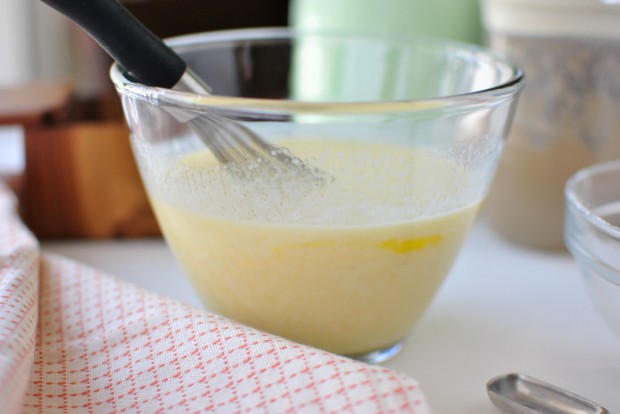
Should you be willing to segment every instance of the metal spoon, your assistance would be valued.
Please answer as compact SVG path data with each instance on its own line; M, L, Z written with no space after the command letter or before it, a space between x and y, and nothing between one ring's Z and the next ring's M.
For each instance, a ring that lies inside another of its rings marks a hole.
M487 384L487 392L492 402L503 411L514 414L609 414L608 410L597 404L574 394L542 381L517 373L511 373L493 378Z

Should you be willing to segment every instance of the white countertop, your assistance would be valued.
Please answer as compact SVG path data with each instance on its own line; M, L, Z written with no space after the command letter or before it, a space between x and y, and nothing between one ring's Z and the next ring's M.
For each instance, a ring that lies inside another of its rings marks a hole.
M481 414L498 412L487 398L485 384L494 375L511 372L521 372L562 387L599 403L613 412L620 412L620 340L610 333L591 304L575 263L567 253L548 253L529 250L512 245L497 237L482 220L477 223L452 271L425 316L413 332L402 352L385 365L408 374L419 380L436 414ZM164 242L156 240L141 241L91 241L47 242L42 245L45 250L73 258L106 271L147 289L156 291L199 307L200 303Z
M550 253L530 250L510 244L496 236L482 218L473 229L458 260L425 316L417 326L400 354L384 365L408 374L418 379L427 395L435 414L474 414L497 413L486 394L485 383L494 375L511 372L521 372L562 387L601 404L613 413L620 411L620 340L611 334L598 315L587 295L577 267L568 253ZM108 272L142 287L200 307L200 303L166 245L161 240L104 241L76 241L43 242L44 250L70 257ZM0 154L6 154L7 142L0 128Z

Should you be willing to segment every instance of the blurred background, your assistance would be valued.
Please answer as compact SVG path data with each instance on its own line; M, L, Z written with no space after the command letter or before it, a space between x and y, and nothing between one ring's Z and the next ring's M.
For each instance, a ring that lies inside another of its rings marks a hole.
M38 0L0 0L0 84L0 88L38 81L50 81L69 80L73 82L76 94L89 98L112 88L108 77L109 59L87 35L64 17ZM167 37L200 31L259 26L282 26L287 24L289 0L123 0L123 4L140 20L160 37Z
M120 0L135 16L160 37L167 37L196 32L234 28L296 25L302 27L357 30L403 34L420 33L449 37L476 43L482 40L478 0L392 0L388 3L378 0L141 0ZM109 61L89 37L73 24L38 0L0 0L0 88L37 81L72 80L78 94L84 96L96 94L110 86L107 73Z
M77 26L39 0L0 0L0 181L8 182L19 198L21 218L39 238L87 237L92 238L157 236L160 232L151 211L131 155L119 101L108 75L111 60L89 36ZM289 0L122 0L123 5L157 35L164 38L187 33L234 28L287 25Z
M92 238L158 236L159 231L151 211L129 148L128 133L118 99L108 74L111 60L83 30L39 0L0 0L0 180L8 182L19 198L22 218L39 238L87 237ZM304 29L318 29L390 34L420 34L451 38L474 43L482 42L482 29L478 0L313 0L120 0L123 5L146 26L161 38L199 32L238 28L288 26Z

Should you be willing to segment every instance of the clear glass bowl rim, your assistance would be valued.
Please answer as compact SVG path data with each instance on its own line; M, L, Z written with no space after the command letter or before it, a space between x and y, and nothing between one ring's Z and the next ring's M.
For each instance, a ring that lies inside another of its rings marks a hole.
M592 212L581 200L577 187L585 181L593 178L601 174L611 172L616 172L620 177L620 160L608 161L610 162L599 163L589 167L580 170L573 175L567 182L565 188L565 196L568 207L582 219L601 231L616 239L620 240L620 228L616 227Z
M296 114L365 113L421 112L441 109L468 108L501 103L512 98L521 90L524 84L524 73L520 67L502 56L484 47L457 41L423 36L403 36L369 35L315 31L301 31L288 28L273 27L275 28L261 28L239 29L205 32L185 35L165 39L166 44L173 48L187 47L208 42L212 43L241 40L281 39L306 35L321 35L380 40L384 40L394 44L416 42L456 48L482 54L496 62L510 69L511 75L502 82L491 87L463 94L426 99L409 100L347 102L310 102L290 100L236 97L217 95L201 95L158 87L151 87L133 82L123 75L122 68L115 62L110 69L110 76L119 93L157 105L168 106L195 111L204 108L220 108L247 112Z

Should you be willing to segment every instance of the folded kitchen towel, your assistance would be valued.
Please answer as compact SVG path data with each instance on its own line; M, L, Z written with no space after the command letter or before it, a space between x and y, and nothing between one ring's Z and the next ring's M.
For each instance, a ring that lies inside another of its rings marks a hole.
M204 312L157 294L151 293L73 261L41 252L36 240L21 223L15 211L17 201L0 182L0 413L194 413L198 412L249 413L344 413L348 412L375 413L405 412L421 414L431 413L417 382L403 374L377 366L368 365L295 343L246 327L217 315Z

